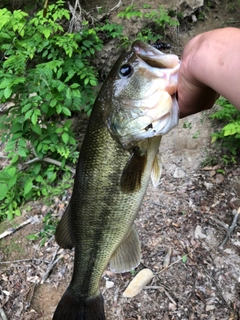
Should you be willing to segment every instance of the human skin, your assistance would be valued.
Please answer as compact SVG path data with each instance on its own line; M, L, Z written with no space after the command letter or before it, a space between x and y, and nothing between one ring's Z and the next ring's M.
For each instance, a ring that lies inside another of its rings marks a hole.
M240 110L240 29L234 28L222 28L200 34L188 42L184 49L181 60L181 64L178 76L178 87L177 92L180 118L211 108L218 97L221 95L231 102L234 106Z

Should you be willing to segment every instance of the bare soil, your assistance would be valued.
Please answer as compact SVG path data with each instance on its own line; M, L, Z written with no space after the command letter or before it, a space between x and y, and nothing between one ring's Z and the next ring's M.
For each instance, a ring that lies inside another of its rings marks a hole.
M240 205L240 177L239 158L236 164L224 165L221 159L222 150L211 144L211 134L214 128L208 116L211 111L192 116L180 121L179 126L163 138L160 151L163 157L164 167L160 185L156 188L149 186L137 218L136 223L142 245L142 261L136 272L146 267L152 270L154 274L152 281L133 299L124 298L122 294L128 284L134 276L132 273L116 274L107 269L103 274L101 286L105 302L107 320L174 320L178 319L187 320L203 319L214 320L240 319L240 225L237 223L225 246L220 246L227 234L223 224L230 226ZM11 223L1 223L0 234L10 227L14 227L31 216L35 217L35 223L26 226L0 241L0 319L4 319L2 309L9 320L50 320L59 301L70 281L73 265L73 251L60 249L52 237L40 248L39 241L31 242L26 239L27 235L35 233L42 229L42 220L48 211L60 219L71 194L71 190L66 190L65 194L58 198L54 198L51 205L47 206L43 203L29 203L30 210L25 210L22 216ZM210 2L205 12L205 20L193 22L192 14L185 20L181 27L169 31L169 36L174 52L180 55L186 42L196 34L219 27L240 26L240 9L236 1ZM164 269L163 264L171 250L169 266ZM110 1L106 4L111 8L116 4ZM170 5L174 5L175 1L171 1ZM206 165L201 165L204 160Z

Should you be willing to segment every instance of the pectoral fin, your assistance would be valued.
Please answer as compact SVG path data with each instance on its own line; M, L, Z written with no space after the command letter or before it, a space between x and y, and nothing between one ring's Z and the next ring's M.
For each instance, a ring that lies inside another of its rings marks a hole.
M147 158L146 154L141 154L141 153L140 149L136 147L135 149L134 147L133 153L130 159L124 169L121 177L120 184L122 191L129 192L137 190L142 187L141 186L141 179L146 165L147 159Z
M110 260L110 268L113 272L120 273L126 272L131 270L138 266L140 262L141 255L140 248L140 243L139 238L137 232L133 226L127 237L125 239L119 246L112 256Z
M74 246L74 241L72 237L72 234L70 220L71 201L70 203L63 214L62 218L58 224L56 229L55 238L59 246L65 249L72 249Z
M157 154L154 159L151 174L151 180L154 188L156 188L159 184L161 176L162 170L162 159L161 155Z

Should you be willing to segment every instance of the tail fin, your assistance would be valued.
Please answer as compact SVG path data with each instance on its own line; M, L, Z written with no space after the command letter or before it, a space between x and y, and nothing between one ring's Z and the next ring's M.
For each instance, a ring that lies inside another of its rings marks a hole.
M93 298L86 298L78 297L74 291L68 288L61 299L54 313L53 320L105 320L104 307L104 303L103 298L101 294Z

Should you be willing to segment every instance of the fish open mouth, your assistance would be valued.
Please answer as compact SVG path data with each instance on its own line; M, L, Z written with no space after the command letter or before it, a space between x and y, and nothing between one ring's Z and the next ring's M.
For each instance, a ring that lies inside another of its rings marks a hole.
M123 146L127 148L136 142L168 133L171 129L178 125L178 105L176 97L177 85L177 78L180 62L177 56L172 54L165 54L153 47L140 41L135 41L132 46L132 50L128 56L128 60L124 60L118 69L120 74L115 86L115 108L111 114L107 119L108 126L113 135L118 139Z

